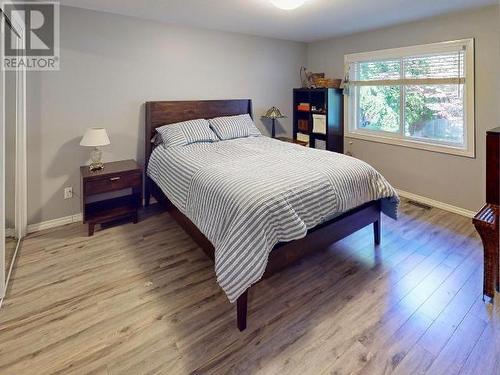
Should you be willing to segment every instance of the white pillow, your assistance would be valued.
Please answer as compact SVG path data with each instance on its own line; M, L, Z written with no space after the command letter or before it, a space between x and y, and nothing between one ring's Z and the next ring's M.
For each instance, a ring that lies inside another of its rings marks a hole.
M249 114L242 114L242 115L219 117L215 118L209 120L211 127L220 140L225 140L253 136L259 136L262 134L255 125Z
M215 142L219 140L216 135L211 129L208 121L204 119L197 119L183 122L165 125L155 129L161 137L163 145L166 147L182 146L198 142Z

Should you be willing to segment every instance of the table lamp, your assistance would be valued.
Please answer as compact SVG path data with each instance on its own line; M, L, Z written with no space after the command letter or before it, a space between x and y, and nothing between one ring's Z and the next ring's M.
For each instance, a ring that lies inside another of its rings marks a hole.
M272 132L271 134L272 138L275 138L275 123L276 119L283 118L287 118L280 111L277 107L274 106L268 110L262 117L267 118L272 120Z
M81 146L94 147L94 148L91 152L91 163L89 167L90 171L96 171L104 169L104 164L102 162L102 151L97 147L102 146L109 145L110 141L106 129L102 128L88 128L84 134L80 143Z

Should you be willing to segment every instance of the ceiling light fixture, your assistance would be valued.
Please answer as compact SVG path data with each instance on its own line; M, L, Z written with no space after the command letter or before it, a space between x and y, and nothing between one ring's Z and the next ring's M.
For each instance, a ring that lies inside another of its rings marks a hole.
M271 0L271 3L275 6L281 9L288 10L292 10L297 8L303 5L307 0Z

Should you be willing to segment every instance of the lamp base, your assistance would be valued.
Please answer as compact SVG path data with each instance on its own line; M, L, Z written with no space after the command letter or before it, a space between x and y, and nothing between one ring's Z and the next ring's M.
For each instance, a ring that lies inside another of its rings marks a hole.
M103 169L104 169L104 164L101 162L94 162L89 165L89 170L92 172L99 171Z
M96 147L91 153L91 163L89 167L90 171L98 171L103 169L104 168L104 164L102 162L102 152Z

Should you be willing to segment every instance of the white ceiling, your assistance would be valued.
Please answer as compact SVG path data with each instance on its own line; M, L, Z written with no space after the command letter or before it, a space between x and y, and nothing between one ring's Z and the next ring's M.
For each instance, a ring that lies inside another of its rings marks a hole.
M61 4L160 21L175 24L235 32L306 42L347 34L420 19L452 11L482 6L497 3L498 0L309 0L301 7L292 11L281 10L273 6L268 0L103 0L60 0Z

